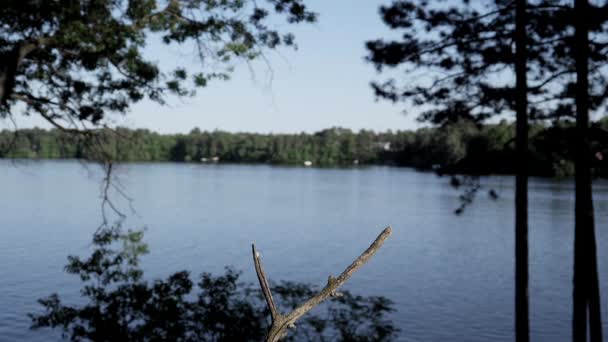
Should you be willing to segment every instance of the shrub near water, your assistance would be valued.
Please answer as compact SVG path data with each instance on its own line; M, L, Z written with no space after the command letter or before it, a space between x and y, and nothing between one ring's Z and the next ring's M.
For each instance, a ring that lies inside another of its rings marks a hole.
M267 331L270 317L259 289L250 284L239 282L239 272L229 268L219 277L204 272L194 283L188 271L177 272L166 278L150 282L143 280L143 273L139 265L139 258L148 251L141 231L124 231L117 227L102 230L94 235L92 254L86 259L70 256L66 271L79 276L83 283L81 292L86 304L71 306L66 304L55 294L39 300L46 312L37 314L30 314L33 329L48 328L62 329L64 337L77 341L262 341ZM301 320L296 329L292 331L286 340L311 341L390 341L396 336L397 330L385 316L393 310L391 301L382 297L361 297L345 292L343 297L336 298ZM316 288L302 283L284 282L272 287L284 312L293 308L314 294Z

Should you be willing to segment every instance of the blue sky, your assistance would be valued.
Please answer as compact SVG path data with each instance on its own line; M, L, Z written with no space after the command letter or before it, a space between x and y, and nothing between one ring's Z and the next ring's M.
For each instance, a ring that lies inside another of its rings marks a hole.
M364 43L368 39L390 36L391 32L382 23L378 14L378 7L388 1L374 0L306 0L307 5L320 14L319 23L287 28L295 33L299 49L295 51L285 49L267 54L273 73L272 82L268 76L268 69L260 63L255 64L252 71L245 65L239 65L229 82L215 81L206 88L199 91L196 97L183 99L169 99L167 107L146 101L135 105L125 117L116 120L117 124L134 128L146 128L164 133L187 132L196 127L205 130L221 129L234 132L241 131L272 133L312 132L334 126L339 126L357 130L361 129L386 130L410 129L418 127L414 117L401 114L403 104L395 105L382 101L376 102L368 83L377 76L373 66L364 61L365 52ZM165 47L153 45L149 50L161 60L182 60L186 63L191 63L194 57L185 55L183 51L173 53ZM19 118L19 127L48 126L38 119Z

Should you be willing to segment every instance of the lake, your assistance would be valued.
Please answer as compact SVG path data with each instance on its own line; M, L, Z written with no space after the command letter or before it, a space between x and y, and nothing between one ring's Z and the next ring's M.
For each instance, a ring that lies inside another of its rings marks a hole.
M133 202L133 213L124 200L115 200L130 215L126 225L135 228L146 227L146 240L152 252L142 260L147 276L159 277L184 268L196 273L207 271L219 274L227 264L243 271L243 280L255 280L250 249L253 240L262 254L266 272L271 280L292 280L324 285L329 274L337 275L368 246L384 227L392 224L393 234L378 253L348 281L346 288L361 295L384 295L394 301L397 311L389 316L401 330L399 341L512 341L514 336L513 281L514 182L512 177L487 177L482 180L484 187L473 204L460 216L453 215L460 193L448 185L449 179L405 168L367 167L348 169L297 168L243 165L159 164L118 164L115 174ZM79 281L63 272L67 254L87 255L91 235L101 221L100 207L101 173L98 166L71 161L0 161L0 269L0 341L37 341L60 340L56 331L28 331L30 321L26 313L41 311L35 300L56 291L68 300L78 297ZM531 331L532 341L570 341L571 317L573 216L573 182L569 180L531 179L530 184L530 265ZM604 326L608 332L608 274L606 270L608 254L608 182L595 182L595 201ZM501 197L493 202L486 193L489 188L496 189Z

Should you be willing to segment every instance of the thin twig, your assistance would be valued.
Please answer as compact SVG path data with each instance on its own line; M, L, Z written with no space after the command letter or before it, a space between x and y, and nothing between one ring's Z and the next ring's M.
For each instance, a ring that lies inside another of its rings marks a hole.
M356 259L346 268L338 278L334 278L330 275L326 286L318 293L286 315L281 315L278 311L272 297L266 276L263 270L259 254L256 250L254 245L252 245L253 258L258 279L268 306L271 312L272 318L272 324L266 339L267 342L277 342L286 335L287 329L295 327L295 322L309 311L330 297L335 297L341 295L335 291L341 286L362 266L373 256L392 232L391 226L385 228L370 246Z

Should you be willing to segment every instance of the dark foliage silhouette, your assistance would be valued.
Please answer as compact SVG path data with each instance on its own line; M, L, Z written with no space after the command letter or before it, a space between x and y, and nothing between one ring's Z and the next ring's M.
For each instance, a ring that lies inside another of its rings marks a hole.
M512 170L516 174L515 274L515 311L516 341L529 341L528 304L527 198L528 156L528 135L527 80L528 48L526 38L526 0L496 1L479 4L464 1L446 5L425 1L394 1L389 5L380 8L380 14L387 25L403 34L401 40L386 41L378 40L368 42L369 59L379 71L405 66L404 86L399 86L394 78L382 83L374 82L372 86L377 96L393 101L404 101L422 109L418 120L442 125L464 119L479 122L507 111L517 111L516 149L502 145L508 152ZM465 188L455 213L460 214L471 204L481 186L477 177L484 168L491 167L487 159L478 157L457 161L461 166L449 165L439 172L457 169L464 170L473 177L465 177ZM515 86L503 79L512 77L514 70Z
M5 0L0 9L0 113L2 117L12 115L21 108L29 115L39 115L57 128L76 133L87 129L87 124L102 125L109 114L127 112L131 105L146 98L163 104L167 95L189 96L198 88L206 86L210 80L228 78L237 61L246 62L262 57L265 51L283 46L295 46L294 34L278 31L276 18L281 18L290 24L316 21L316 15L308 10L301 0L274 0L252 1L233 0L217 1L195 0L133 0L71 1ZM199 66L167 68L166 61L159 64L143 48L155 40L179 51L192 51L200 62Z
M259 341L264 339L268 326L268 311L259 289L253 285L239 281L240 273L229 267L220 277L204 273L194 281L187 271L176 272L165 279L146 281L139 265L139 257L147 252L141 231L124 231L117 227L100 230L95 234L93 242L94 252L85 259L71 256L65 271L80 277L83 283L82 294L86 303L75 305L67 305L55 294L39 300L46 312L32 315L32 329L51 328L61 329L65 337L75 341ZM305 316L285 340L297 341L390 341L396 336L397 330L385 316L393 310L391 301L383 297L363 297L344 292L343 296L334 299ZM305 284L290 282L283 282L273 286L272 290L278 298L278 304L287 311L316 293L316 288Z
M607 4L600 2L579 1L571 2L549 0L529 1L517 0L482 2L458 1L447 4L429 1L397 1L381 8L380 13L387 26L401 33L400 39L367 42L369 53L368 59L380 71L397 69L405 71L398 82L394 76L383 82L374 82L372 86L377 96L393 101L403 101L421 110L420 120L439 124L465 118L480 122L490 117L516 111L518 124L517 151L513 164L517 165L516 269L523 270L516 275L517 315L527 316L524 303L527 291L523 288L527 278L524 263L527 259L526 245L525 178L527 143L526 123L528 119L550 122L560 125L560 121L572 121L576 116L577 128L574 138L577 193L574 294L574 341L585 339L587 308L590 314L591 338L601 340L601 320L591 192L592 167L598 159L591 152L593 142L588 117L590 111L601 111L605 108L608 79L606 34ZM527 322L517 318L516 323L518 340L527 340ZM555 143L563 146L568 136L553 136ZM482 159L473 161L484 165Z

